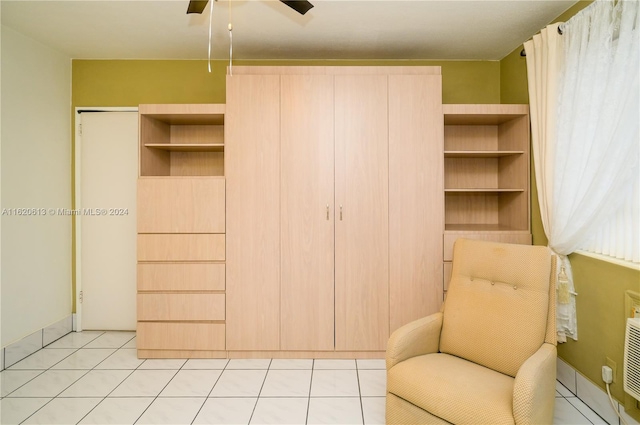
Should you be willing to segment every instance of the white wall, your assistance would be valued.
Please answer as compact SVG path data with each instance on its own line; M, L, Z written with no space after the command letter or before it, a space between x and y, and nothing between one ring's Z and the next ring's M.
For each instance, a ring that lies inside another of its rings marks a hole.
M0 346L5 346L69 315L72 309L71 254L72 229L70 216L10 216L5 209L18 208L71 208L71 61L70 57L3 26L1 32L1 203L3 214L1 218L1 329Z

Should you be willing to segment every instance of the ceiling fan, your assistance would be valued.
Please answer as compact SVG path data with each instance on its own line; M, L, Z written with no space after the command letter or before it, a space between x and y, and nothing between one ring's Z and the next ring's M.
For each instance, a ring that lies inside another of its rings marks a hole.
M279 0L283 3L302 15L303 15L312 8L315 7L309 1L305 0ZM201 14L205 8L209 0L190 0L186 14L195 13Z

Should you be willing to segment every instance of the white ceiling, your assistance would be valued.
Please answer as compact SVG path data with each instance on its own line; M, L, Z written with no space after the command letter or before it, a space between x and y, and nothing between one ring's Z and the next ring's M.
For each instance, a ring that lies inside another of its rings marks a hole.
M415 0L411 1L389 0L311 0L315 6L303 17L277 0L220 0L214 3L213 16L212 59L229 59L229 35L227 27L230 18L233 25L233 59L429 59L496 60L501 59L571 6L577 0L466 0ZM77 58L115 59L205 59L207 55L208 23L210 2L202 15L186 15L188 0L107 0L75 0L59 1L1 0L1 24Z

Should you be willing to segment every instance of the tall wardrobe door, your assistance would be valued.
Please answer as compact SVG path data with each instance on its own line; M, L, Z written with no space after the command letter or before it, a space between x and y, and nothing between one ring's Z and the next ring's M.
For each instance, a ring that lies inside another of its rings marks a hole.
M281 80L281 312L281 350L334 350L334 156L333 75L282 75Z
M390 75L389 80L389 160L390 282L390 332L409 322L438 311L443 301L442 272L442 235L444 230L443 167L443 120L441 100L441 75Z
M280 77L271 75L227 75L227 95L225 121L225 170L227 187L226 258L226 350L278 350L280 346Z
M335 133L336 155L336 307L336 350L384 350L389 336L389 227L388 204L388 99L386 75L336 75L335 80Z

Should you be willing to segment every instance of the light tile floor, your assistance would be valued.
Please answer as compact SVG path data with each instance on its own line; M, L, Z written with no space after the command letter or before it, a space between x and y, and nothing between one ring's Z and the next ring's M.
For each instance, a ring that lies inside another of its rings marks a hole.
M141 360L136 357L134 332L84 332L69 334L0 373L1 401L1 424L293 424L384 424L386 374L383 360L296 360L274 359L246 360ZM601 424L607 423L558 382L554 423L558 425Z

